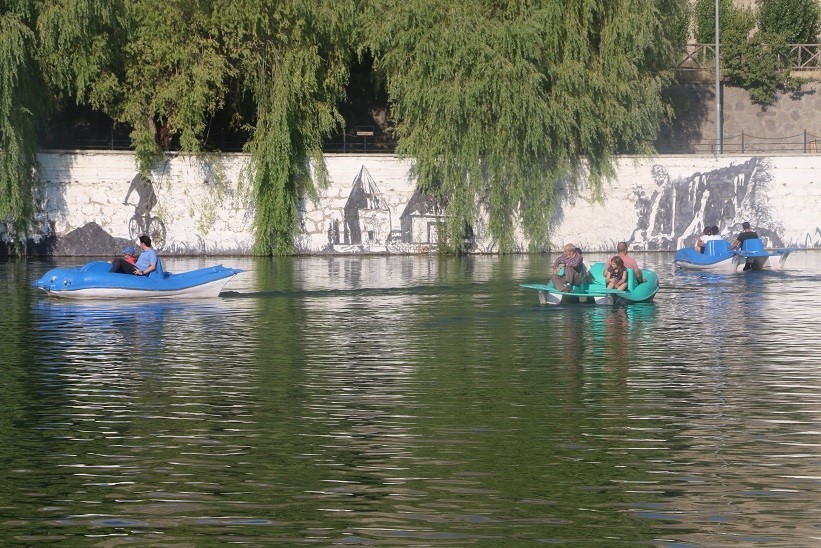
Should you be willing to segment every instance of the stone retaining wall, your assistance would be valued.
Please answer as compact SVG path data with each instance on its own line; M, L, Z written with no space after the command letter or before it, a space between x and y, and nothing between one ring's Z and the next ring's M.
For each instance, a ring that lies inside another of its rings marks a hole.
M747 90L727 85L722 86L723 95L722 108L723 150L724 154L821 154L821 82L807 82L796 92L780 92L776 102L771 106L763 107L752 102ZM699 153L710 154L715 152L716 133L715 128L715 86L711 83L695 83L671 86L666 92L675 109L675 120L667 127L662 127L655 144L657 150L679 153Z

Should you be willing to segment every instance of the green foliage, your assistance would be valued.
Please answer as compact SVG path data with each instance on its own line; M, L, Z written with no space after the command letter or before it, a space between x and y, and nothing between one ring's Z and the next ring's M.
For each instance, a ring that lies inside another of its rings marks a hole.
M795 89L798 84L789 77L789 70L785 62L789 49L782 35L774 33L765 33L760 31L750 36L728 38L724 74L731 83L748 90L752 101L764 106L772 104L775 100L778 88Z
M159 157L162 149L167 149L172 136L178 136L181 150L189 152L199 152L206 127L206 119L214 114L224 103L227 81L234 73L222 45L216 37L221 33L212 16L213 2L168 2L164 0L145 0L130 5L128 12L133 25L126 48L127 57L136 61L127 65L125 72L126 92L123 97L121 120L130 123L134 129L132 139L135 143L141 171L147 170Z
M730 0L721 0L719 6L722 72L729 82L748 91L753 102L766 106L774 103L779 88L793 89L797 88L797 82L790 78L786 59L789 52L786 35L768 30L759 24L760 28L756 29L757 21L755 12L734 7ZM714 27L715 23L714 10L714 0L699 0L695 5L697 39L704 43L715 43Z
M306 0L280 5L269 13L263 24L253 28L253 34L261 40L242 59L246 85L252 94L257 110L257 118L249 148L252 158L252 174L257 198L255 214L257 251L264 254L285 254L293 251L294 236L299 227L298 208L300 199L315 192L310 174L309 158L314 158L322 174L321 148L323 137L343 123L336 106L344 97L351 55L355 16L354 3L328 0L320 2Z
M702 43L715 43L715 0L697 0L693 9L695 22L695 37L697 42ZM726 26L736 24L734 20L739 11L734 8L733 0L719 0L719 19L722 35ZM723 47L724 42L722 39L721 43Z
M18 247L25 237L27 225L33 214L33 191L38 181L35 130L45 111L45 103L42 99L42 83L39 79L36 63L31 54L34 50L35 36L28 20L30 16L24 2L0 12L0 220L10 223L10 236Z
M657 8L663 24L663 28L668 29L666 35L671 43L672 48L677 51L684 51L690 37L690 25L692 17L692 10L687 0L675 0L667 2L668 6L663 2L657 2Z
M821 17L821 9L818 0L758 0L758 18L760 31L779 34L787 44L811 44L817 42Z
M344 95L353 53L370 53L389 94L401 153L415 157L419 184L448 203L444 240L459 251L465 231L477 224L477 197L490 213L489 227L501 251L511 250L516 214L535 245L545 245L557 182L589 179L595 189L612 170L611 161L618 152L647 152L667 109L660 99L684 29L686 0L491 0L487 2L422 0L286 0L274 3L263 0L0 0L0 79L0 135L3 147L1 212L30 219L36 161L34 128L48 100L74 101L105 112L116 121L130 125L140 171L146 173L175 138L183 151L200 152L213 114L226 110L252 130L250 175L254 184L258 251L265 254L290 253L298 225L300 200L315 192L312 180L322 180L321 140L342 123L337 107Z
M664 67L673 66L673 52L665 25L681 14L682 2L661 2L565 0L476 2L460 0L444 3L433 0L384 0L367 3L364 37L375 58L375 68L387 84L401 154L413 157L420 187L447 200L447 221L441 237L452 251L461 250L465 228L476 224L478 197L489 213L489 229L501 251L512 249L514 212L519 212L526 233L537 247L545 245L558 181L573 181L586 174L595 189L611 171L610 161L617 152L647 152L666 109L659 96L669 76Z
M344 96L355 17L353 2L290 0L274 4L261 0L165 1L51 0L46 3L39 19L42 39L41 58L55 90L107 112L113 119L130 125L139 170L145 174L163 154L172 139L178 139L181 151L200 152L207 132L207 122L218 110L242 104L246 93L250 95L255 111L246 116L254 136L248 147L252 157L252 176L255 183L258 250L264 254L290 252L298 223L297 206L302 195L313 191L305 159L319 155L323 137L342 123L335 106Z
M39 43L38 58L47 82L57 95L73 99L78 103L86 103L99 110L112 110L119 97L119 86L122 79L123 53L126 38L123 0L52 0L44 3L37 19L37 28Z

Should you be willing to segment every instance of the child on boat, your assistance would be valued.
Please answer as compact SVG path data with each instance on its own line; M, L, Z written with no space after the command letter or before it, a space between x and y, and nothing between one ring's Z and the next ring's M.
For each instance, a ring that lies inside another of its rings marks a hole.
M611 289L626 290L628 285L628 277L627 270L621 257L615 256L610 260L610 264L605 271L605 278L607 282L607 288Z
M129 246L122 250L125 260L131 264L135 264L137 260L136 251L134 246Z

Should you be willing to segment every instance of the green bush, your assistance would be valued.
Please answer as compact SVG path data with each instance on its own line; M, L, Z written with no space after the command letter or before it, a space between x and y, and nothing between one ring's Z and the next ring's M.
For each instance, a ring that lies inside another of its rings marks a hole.
M747 90L752 101L765 106L774 103L778 89L795 89L798 83L789 77L789 70L784 61L789 49L782 35L775 33L759 32L750 36L740 37L732 45L727 47L724 74L731 83Z
M766 106L774 103L778 89L797 89L797 80L790 78L787 60L789 52L788 43L797 43L792 36L772 27L767 27L752 9L735 8L731 0L719 0L720 34L720 50L723 76L732 84L747 90L753 102ZM694 8L696 39L701 43L715 43L715 0L698 0ZM792 5L793 0L761 0L760 7L770 10L782 5ZM817 17L809 27L817 29ZM818 12L817 0L806 0L815 5ZM803 4L805 0L795 0L796 4ZM772 20L779 19L773 13ZM810 12L798 11L803 15ZM789 13L795 13L790 8Z
M786 44L805 44L816 43L821 19L821 10L818 0L758 0L758 22L760 30L767 33L776 33L782 35Z
M695 5L694 9L695 29L695 38L698 43L715 43L715 0L698 0ZM733 6L732 0L719 0L719 16L722 36L727 22L734 18L737 11Z

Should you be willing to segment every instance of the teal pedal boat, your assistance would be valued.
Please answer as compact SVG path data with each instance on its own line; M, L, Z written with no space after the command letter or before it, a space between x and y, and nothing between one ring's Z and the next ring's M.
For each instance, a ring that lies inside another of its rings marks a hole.
M603 305L647 302L653 299L659 288L658 277L654 271L645 269L641 270L644 281L637 284L634 272L628 268L628 286L627 290L608 289L604 276L605 262L596 262L589 268L582 284L573 287L571 292L558 291L552 281L542 284L519 284L524 288L537 290L540 304L557 304L578 303Z

